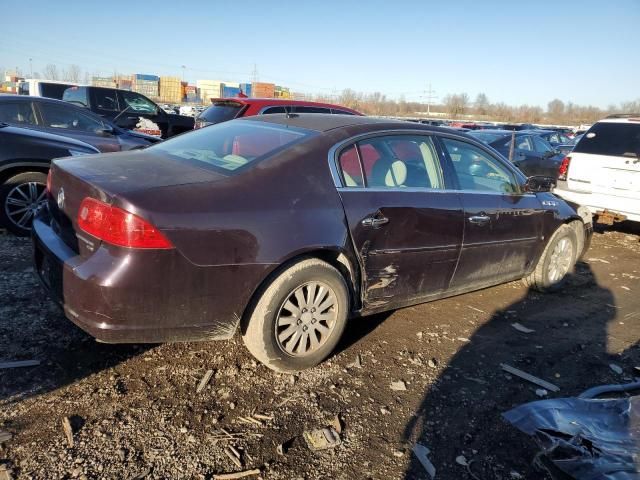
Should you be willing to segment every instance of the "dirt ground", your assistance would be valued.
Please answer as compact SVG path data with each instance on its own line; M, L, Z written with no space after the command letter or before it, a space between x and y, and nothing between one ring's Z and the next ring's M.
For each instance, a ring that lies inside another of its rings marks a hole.
M0 462L15 478L53 479L57 478L154 479L211 478L216 474L258 468L262 479L429 479L410 449L417 442L427 446L439 480L549 478L530 466L536 451L533 441L502 420L500 414L515 406L538 399L535 386L500 370L500 363L507 363L560 386L560 391L548 397L574 396L593 385L631 381L640 372L640 234L619 229L595 234L591 248L563 292L556 294L535 294L516 282L466 295L352 321L337 353L321 366L297 375L278 375L253 361L238 336L227 342L131 346L100 345L69 322L45 296L32 274L29 241L0 235L0 361L39 359L40 366L0 370L0 431L13 435L0 446ZM342 445L322 452L312 452L301 437L304 430L330 425L337 415L340 421ZM75 446L70 447L61 422L69 416ZM207 369L214 374L199 394L196 389ZM241 456L236 465L224 450L232 445ZM536 331L526 334L511 327L516 322ZM472 473L455 461L463 454ZM392 390L391 383L402 381L407 390ZM623 374L613 372L610 363L623 368Z

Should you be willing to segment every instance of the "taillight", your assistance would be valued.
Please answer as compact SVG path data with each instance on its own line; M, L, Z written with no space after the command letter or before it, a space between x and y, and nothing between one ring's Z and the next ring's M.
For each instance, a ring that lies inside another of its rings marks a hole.
M134 214L117 207L112 206L87 196L82 202L78 214L78 225L80 229L108 243L119 246L131 248L156 249L169 249L174 247L170 241L150 223Z
M567 180L568 169L569 169L571 158L570 156L565 156L562 161L559 167L558 172L558 180L565 181Z
M46 186L47 195L51 193L52 179L52 172L51 168L50 168L47 175Z

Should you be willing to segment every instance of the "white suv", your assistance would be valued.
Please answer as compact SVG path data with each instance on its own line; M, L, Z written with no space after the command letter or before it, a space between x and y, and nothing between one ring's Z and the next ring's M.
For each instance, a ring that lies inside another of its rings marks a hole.
M640 221L640 114L611 115L594 124L581 139L572 152L565 157L559 169L558 185L554 193L566 200L588 208L593 215L597 215L602 223L611 223L622 220Z

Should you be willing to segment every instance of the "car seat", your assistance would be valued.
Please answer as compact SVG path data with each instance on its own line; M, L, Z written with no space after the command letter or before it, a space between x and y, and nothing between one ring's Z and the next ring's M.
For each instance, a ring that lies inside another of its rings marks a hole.
M402 161L396 158L382 158L374 164L371 176L370 186L375 187L404 187L407 179L408 170L406 164Z

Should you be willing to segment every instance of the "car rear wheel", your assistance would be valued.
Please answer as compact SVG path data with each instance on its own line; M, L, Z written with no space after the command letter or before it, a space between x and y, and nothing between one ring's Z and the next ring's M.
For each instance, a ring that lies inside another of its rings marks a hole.
M46 174L39 172L24 172L9 178L0 186L0 223L17 236L26 236L30 234L32 222L39 209L46 203Z
M570 225L562 225L552 236L545 249L534 271L528 276L524 278L524 283L528 286L540 291L556 291L560 289L566 281L567 275L573 268L578 257L578 245L577 230Z
M343 277L338 270L325 262L314 258L309 258L296 263L282 271L266 288L260 296L250 315L243 337L246 347L258 360L271 369L281 372L293 372L316 366L333 351L341 336L344 329L349 309L349 295L347 286Z

